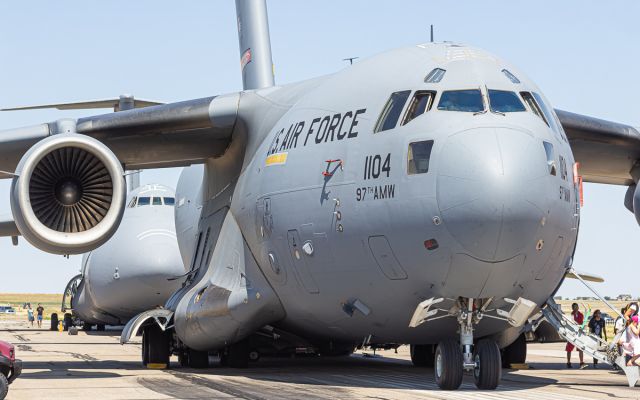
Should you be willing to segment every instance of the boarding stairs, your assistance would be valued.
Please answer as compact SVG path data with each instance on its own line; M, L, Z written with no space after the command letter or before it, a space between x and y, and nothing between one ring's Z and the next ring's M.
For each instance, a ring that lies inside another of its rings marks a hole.
M543 318L553 326L561 337L589 356L600 361L613 365L617 365L625 374L628 380L629 387L634 387L640 378L640 367L633 366L628 367L624 356L619 354L617 344L624 332L618 333L610 343L606 342L596 335L589 333L588 328L576 323L573 319L562 313L560 306L550 297L541 310L541 313L532 319L532 323L534 330L539 324ZM594 293L597 297L611 308L615 314L620 315L618 311L610 304L586 282L580 276L577 272L572 271L578 279Z

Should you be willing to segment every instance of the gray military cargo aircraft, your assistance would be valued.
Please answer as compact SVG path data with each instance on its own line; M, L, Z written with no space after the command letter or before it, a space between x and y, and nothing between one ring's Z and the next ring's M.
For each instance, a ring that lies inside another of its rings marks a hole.
M292 333L315 344L322 354L346 354L358 345L410 344L415 365L434 365L435 380L442 389L458 389L464 370L472 370L479 389L496 389L501 377L501 350L510 360L525 359L522 332L527 317L557 291L572 263L578 231L581 180L630 186L626 206L640 217L637 161L640 157L640 132L629 126L553 109L538 87L516 67L480 49L456 43L429 43L388 51L330 75L281 86L274 84L265 0L236 1L243 89L235 93L1 131L0 169L3 177L13 179L10 199L14 220L2 223L4 234L20 235L40 249L59 254L87 252L103 244L117 229L125 204L123 170L202 164L204 168L187 167L177 188L176 227L196 216L195 234L177 232L181 252L190 252L187 277L163 307L147 311L132 319L123 331L122 342L143 331L143 362L166 365L172 352L188 365L207 365L209 352L217 352L230 367L246 367L250 352L249 337L266 329Z
M184 264L180 254L176 237L174 219L175 194L172 188L157 183L134 188L129 193L122 221L117 231L105 244L90 252L83 255L81 273L71 279L65 288L62 309L65 313L65 324L69 325L71 319L80 319L83 323L83 329L89 330L95 325L98 330L103 330L105 325L124 325L133 317L146 310L164 304L173 292L180 287L180 277L185 273Z

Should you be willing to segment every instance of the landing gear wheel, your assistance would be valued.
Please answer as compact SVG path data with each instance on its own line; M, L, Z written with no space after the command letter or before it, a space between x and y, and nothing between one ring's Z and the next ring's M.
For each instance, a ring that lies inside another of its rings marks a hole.
M433 349L433 345L410 345L410 349L411 359L414 366L419 367L426 367L431 368L434 366L435 354Z
M74 326L73 325L72 315L69 313L65 313L64 316L63 325L64 331L68 331L70 327Z
M189 349L184 353L187 359L187 363L188 367L195 368L209 368L209 355L207 351L200 351Z
M523 364L526 362L527 346L526 337L523 332L513 343L506 347L502 351L502 368L510 368L512 364Z
M166 331L162 331L158 325L154 324L144 328L143 333L143 364L144 362L144 348L147 352L147 367L154 365L154 367L162 368L166 368L169 366L170 354L170 334Z
M260 354L258 350L254 349L252 349L249 353L249 361L252 362L257 362L260 358Z
M0 374L0 400L5 398L7 396L8 392L9 384L7 379L5 375L1 373Z
M434 373L436 382L441 389L446 390L455 390L459 388L462 382L463 374L463 355L460 346L456 340L450 339L445 339L438 344L435 353L435 364Z
M481 339L475 347L474 361L476 365L474 369L474 377L477 388L485 390L495 390L499 383L501 378L501 366L500 349L495 341L487 339Z
M232 368L246 368L248 367L250 348L248 339L245 339L229 346L228 346L225 359L227 365Z
M82 330L85 331L91 331L93 326L92 324L85 322L84 322L82 326Z
M142 342L142 364L145 368L146 367L148 363L148 340L146 335L144 335L144 331L143 329Z
M59 322L58 315L57 313L53 313L52 315L51 313L51 325L50 330L55 331L57 331Z
M96 330L99 331L105 331L105 325L103 324L99 324L97 325L96 326Z

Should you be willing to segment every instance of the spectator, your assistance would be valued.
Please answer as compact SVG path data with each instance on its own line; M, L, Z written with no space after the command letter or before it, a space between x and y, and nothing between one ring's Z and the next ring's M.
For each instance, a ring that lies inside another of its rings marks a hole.
M625 328L625 320L624 316L626 312L626 307L621 308L621 316L617 317L614 324L614 335L616 335L620 332L623 332Z
M622 346L625 356L630 356L626 364L628 366L640 366L636 361L640 356L640 329L638 326L638 315L631 316L631 322L627 328L626 333L623 340Z
M34 315L33 310L29 304L27 308L28 318L28 322L30 323L30 327L33 327L34 323Z
M579 310L579 305L576 303L572 303L572 312L571 314L574 320L578 325L582 325L584 321L584 316ZM567 357L567 368L572 368L571 361L571 354L575 347L572 343L567 343L566 347ZM580 363L580 368L584 368L585 364L583 360L583 353L580 349L578 351Z
M627 327L631 322L631 319L633 316L638 314L638 303L634 302L628 304L625 311L624 316L626 323Z
M602 319L600 310L597 308L594 312L593 317L589 320L589 324L588 324L590 332L595 335L602 339L604 333L604 340L608 342L605 323L604 319ZM593 358L593 365L594 369L597 368L598 359Z
M42 326L43 315L44 309L40 303L38 303L38 306L36 310L37 312L37 322L38 328L41 328Z

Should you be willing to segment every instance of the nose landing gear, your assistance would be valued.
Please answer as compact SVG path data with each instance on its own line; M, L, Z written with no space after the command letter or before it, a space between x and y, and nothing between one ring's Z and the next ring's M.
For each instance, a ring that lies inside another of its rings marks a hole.
M477 324L482 317L482 313L486 306L475 309L473 299L467 299L466 302L461 302L456 313L457 319L460 326L460 339L459 344L453 339L447 339L440 342L436 350L434 371L436 383L442 390L457 390L462 383L463 371L473 371L475 383L479 389L492 390L496 388L500 382L502 369L500 349L494 340L482 339L474 346L473 324Z
M483 318L492 299L486 299L458 298L454 306L448 310L434 307L436 305L443 302L443 298L426 300L418 305L409 326L415 327L430 320L447 317L455 317L460 325L460 335L459 342L452 338L445 339L438 344L434 356L434 373L436 382L442 390L454 390L460 387L464 371L473 371L475 383L479 389L492 390L498 386L500 381L502 372L501 353L496 341L489 339L483 339L474 344L473 326ZM416 366L426 365L427 356L421 353L425 350L419 345L414 345L411 349L412 360ZM509 317L513 317L514 312L503 312ZM492 318L507 320L508 319L500 316L492 316ZM436 316L439 313L447 313L444 315Z

